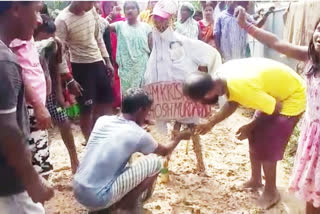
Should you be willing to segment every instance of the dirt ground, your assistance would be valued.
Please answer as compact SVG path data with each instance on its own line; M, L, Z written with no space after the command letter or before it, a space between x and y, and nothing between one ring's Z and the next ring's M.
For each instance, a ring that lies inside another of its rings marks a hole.
M239 110L228 119L214 128L211 132L206 135L201 137L201 142L206 170L208 177L196 175L196 158L192 148L192 142L184 141L180 143L173 153L169 165L170 182L163 184L157 183L153 196L144 204L145 214L152 214L244 214L303 214L303 204L287 193L288 175L283 168L282 163L279 164L278 171L278 186L281 192L282 200L274 207L268 210L262 210L255 206L255 199L259 197L259 192L251 192L240 188L241 184L246 181L250 174L250 170L248 152L248 142L238 140L233 136L239 127L249 121L249 117L244 116L244 110ZM51 145L50 149L52 161L54 166L54 171L48 180L56 189L54 198L45 204L47 214L64 214L87 213L86 209L76 202L73 197L71 183L72 177L68 155L60 136L55 128L51 133ZM78 126L73 126L78 153L81 159L81 154L84 148L80 143L84 141ZM151 131L154 136L160 143L168 142L168 138L159 134L154 130Z

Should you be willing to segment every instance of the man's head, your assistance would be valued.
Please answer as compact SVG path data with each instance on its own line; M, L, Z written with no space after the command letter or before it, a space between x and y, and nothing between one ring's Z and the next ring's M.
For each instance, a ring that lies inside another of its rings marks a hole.
M203 19L203 15L202 11L196 11L194 17L193 15L194 20L199 21Z
M227 3L228 9L229 11L233 11L238 5L238 2L236 1L228 1Z
M224 94L225 94L225 87L224 82L218 79L216 80L212 79L212 78L209 74L201 72L197 72L189 76L185 81L183 87L183 93L191 99L195 101L199 102L203 104L214 104L218 102L218 98Z
M17 38L23 40L31 40L34 30L37 28L38 24L42 22L40 15L41 10L43 5L40 1L28 1L24 2L12 1L0 1L0 22L2 25L7 24L10 29L6 29L11 37Z
M163 32L169 27L171 23L171 19L170 18L172 17L167 18L163 18L163 17L157 15L153 15L152 18L155 28L156 27L159 32Z
M174 16L177 12L178 8L178 1L172 0L161 0L157 2L153 9L152 16L153 22L156 29L160 32L164 32L167 28L173 24L173 20Z
M70 4L76 5L79 10L86 12L90 11L94 6L95 2L93 1L74 1Z
M153 102L152 98L142 89L138 88L132 88L134 89L129 89L125 94L122 101L122 113L130 115L135 121L138 125L143 125L150 110L151 106Z
M228 10L230 11L234 11L236 7L237 8L239 6L240 6L246 9L247 11L249 6L249 1L229 1L227 2Z

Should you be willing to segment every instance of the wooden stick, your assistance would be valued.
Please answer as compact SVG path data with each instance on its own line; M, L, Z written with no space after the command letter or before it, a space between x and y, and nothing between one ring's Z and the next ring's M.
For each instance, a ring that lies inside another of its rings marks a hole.
M186 149L186 155L188 155L189 147L188 149L189 145L189 140L187 140Z

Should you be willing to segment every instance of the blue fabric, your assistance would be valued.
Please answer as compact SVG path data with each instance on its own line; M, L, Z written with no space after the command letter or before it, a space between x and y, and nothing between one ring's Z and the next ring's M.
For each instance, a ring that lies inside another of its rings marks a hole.
M102 206L110 199L108 193L112 185L117 178L124 170L132 154L136 152L140 152L144 154L148 154L154 151L158 146L150 134L148 133L134 122L129 120L127 120L120 116L103 116L98 119L90 136L86 149L85 154L75 175L74 180L74 192L77 200L84 205L88 207L97 207Z
M245 58L246 54L247 36L247 32L238 25L236 17L231 14L230 15L226 9L225 11L221 12L216 21L214 34L216 39L216 42L219 48L220 48L221 54L225 61L231 60L232 59L236 59Z

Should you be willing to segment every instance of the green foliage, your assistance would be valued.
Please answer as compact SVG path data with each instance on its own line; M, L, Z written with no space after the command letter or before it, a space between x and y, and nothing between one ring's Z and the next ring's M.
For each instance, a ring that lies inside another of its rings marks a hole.
M44 1L44 3L49 7L47 8L51 11L57 10L55 9L61 10L65 8L69 3L69 1L63 1L57 0L59 1Z
M201 11L201 8L200 1L193 1L191 2L195 8L195 11Z

